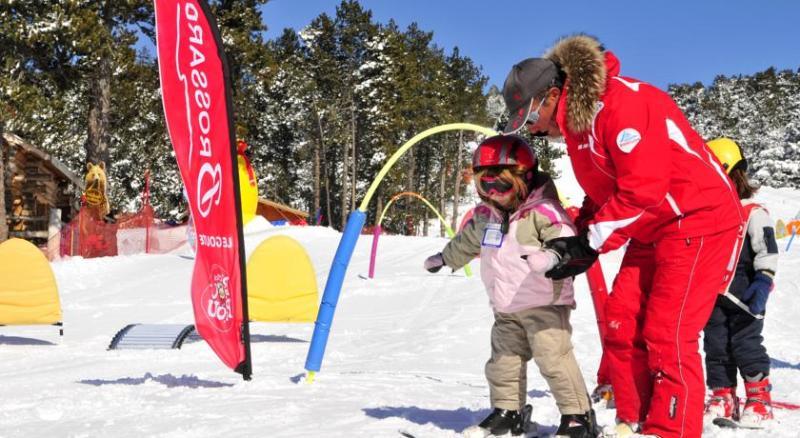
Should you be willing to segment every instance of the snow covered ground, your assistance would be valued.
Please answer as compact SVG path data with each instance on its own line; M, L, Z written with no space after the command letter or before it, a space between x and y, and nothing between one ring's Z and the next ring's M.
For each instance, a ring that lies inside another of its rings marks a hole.
M54 327L0 327L0 437L275 437L399 437L402 430L419 437L453 437L489 413L488 391L482 371L489 354L489 334L493 319L479 278L466 278L462 272L430 274L422 269L423 258L440 250L447 240L439 238L384 236L381 240L375 280L364 280L358 276L367 272L371 237L361 236L347 274L322 369L313 385L304 382L304 363L313 324L251 324L254 379L248 383L222 365L203 341L188 343L179 350L106 350L113 335L128 323L193 323L188 288L193 262L179 254L126 256L85 260L78 258L53 263L61 296L65 325L62 340ZM766 345L773 358L774 399L800 404L800 351L797 347L800 328L800 245L798 241L790 253L782 255L777 290L771 298L766 326ZM286 234L298 240L309 250L322 289L340 234L326 228L248 227L247 248L274 234ZM576 353L591 390L600 353L593 311L585 281L577 281L579 305L572 318ZM776 410L776 421L767 432L725 431L709 426L703 436L722 437L799 437L800 411ZM529 374L529 399L534 407L534 416L546 431L554 432L559 416L551 395L532 364ZM764 188L760 197L777 217L790 218L800 206L800 191ZM607 275L613 274L621 256L619 252L602 257ZM607 424L613 422L614 412L600 407L598 419ZM567 184L567 196L578 202L573 184ZM779 241L782 253L787 241Z

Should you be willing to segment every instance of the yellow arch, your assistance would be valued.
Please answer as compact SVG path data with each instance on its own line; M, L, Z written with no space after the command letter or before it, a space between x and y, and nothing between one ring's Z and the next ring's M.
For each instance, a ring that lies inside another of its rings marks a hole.
M397 199L404 197L411 197L416 198L423 202L430 210L434 212L444 227L448 238L453 239L455 234L451 227L446 222L446 221L439 211L425 198L420 194L413 192L400 192L393 196L386 205L381 213L377 222L377 226L381 226L383 220L388 210ZM464 270L467 277L472 277L471 267L468 264L464 266Z
M489 136L497 135L498 133L492 129L469 123L454 123L452 124L447 124L428 129L416 135L409 140L392 155L373 181L368 190L359 208L360 211L366 213L369 203L382 180L400 158L413 146L428 136L442 132L457 130L468 130L482 133Z
M440 221L445 227L448 237L452 238L454 235L453 231L447 224L445 220L438 210L425 198L420 194L413 192L399 192L392 197L386 205L379 217L377 224L380 226L387 212L396 200L405 197L411 197L416 198L423 202L439 219Z
M357 211L352 212L349 217L331 266L326 284L306 362L307 382L313 381L315 373L320 369L323 356L335 310L341 290L343 280L359 234L363 228L369 203L383 179L402 155L409 149L424 138L437 133L454 130L469 130L479 132L490 136L497 135L497 132L489 128L467 123L452 123L428 129L414 136L392 155L373 181Z

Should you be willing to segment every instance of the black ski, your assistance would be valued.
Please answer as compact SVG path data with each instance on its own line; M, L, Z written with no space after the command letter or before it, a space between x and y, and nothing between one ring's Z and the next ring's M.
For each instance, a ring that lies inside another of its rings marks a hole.
M730 418L721 417L717 417L711 422L715 425L722 428L739 429L748 429L752 430L757 429L763 429L763 426L752 426L744 425Z

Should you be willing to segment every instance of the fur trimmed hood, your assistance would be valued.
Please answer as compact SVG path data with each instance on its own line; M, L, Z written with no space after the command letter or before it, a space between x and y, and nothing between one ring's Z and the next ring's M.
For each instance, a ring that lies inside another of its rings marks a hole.
M612 61L617 67L617 72L612 72L611 76L618 73L618 62L614 56L605 50L599 41L593 37L582 34L561 38L544 56L555 62L566 74L567 78L565 82L567 127L572 133L581 133L590 129L595 112L597 102L605 91L608 72L607 62Z

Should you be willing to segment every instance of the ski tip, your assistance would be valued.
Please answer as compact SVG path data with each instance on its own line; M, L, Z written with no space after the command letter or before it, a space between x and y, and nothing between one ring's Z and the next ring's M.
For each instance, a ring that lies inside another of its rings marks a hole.
M311 384L314 382L315 374L317 374L313 371L308 371L307 375L306 376L306 382L307 384Z

